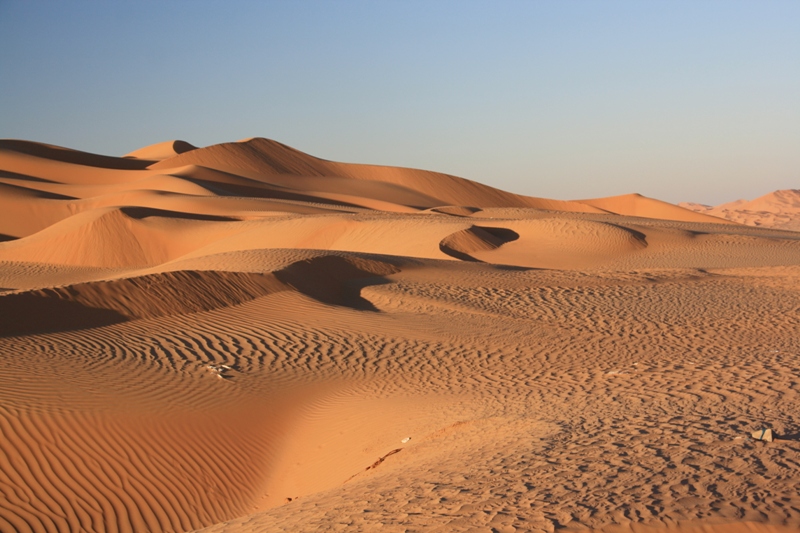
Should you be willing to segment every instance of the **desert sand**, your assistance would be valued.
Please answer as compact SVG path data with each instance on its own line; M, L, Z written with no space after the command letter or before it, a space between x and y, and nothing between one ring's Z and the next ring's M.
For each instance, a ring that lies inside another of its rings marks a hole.
M114 158L26 141L0 142L0 532L465 531L486 532L547 531L775 533L800 529L800 232L747 225L637 195L566 201L521 196L436 172L324 161L273 141L259 138L201 148L170 140ZM773 442L754 441L750 432L769 427L779 437Z
M714 206L688 202L677 204L680 206L693 211L718 217L731 221L751 226L800 231L800 190L796 189L774 191L753 200L739 200Z

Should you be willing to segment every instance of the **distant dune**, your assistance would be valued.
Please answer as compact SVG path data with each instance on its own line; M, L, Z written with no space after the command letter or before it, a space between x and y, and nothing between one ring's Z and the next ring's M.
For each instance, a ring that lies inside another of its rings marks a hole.
M0 532L460 531L785 533L800 528L800 391L796 377L800 361L800 232L795 234L800 191L785 191L724 206L674 205L635 194L587 200L557 200L523 196L434 171L325 161L271 140L257 138L205 147L167 140L116 158L27 141L0 140L0 508ZM771 443L753 439L752 432L769 428L779 437Z
M174 140L155 144L134 151L124 156L126 158L132 158L146 160L152 162L164 160L195 149L198 148L184 141L178 140Z
M449 206L468 206L484 208L529 208L561 212L604 213L693 222L724 223L719 219L638 195L579 201L564 201L520 196L453 176L420 170L339 163L319 159L273 141L259 138L199 148L182 141L168 141L137 150L120 159L25 141L0 140L0 208L0 232L6 240L26 237L64 221L39 241L46 242L57 234L96 224L109 226L107 235L135 234L136 218L130 209L122 215L107 215L107 209L148 208L185 213L184 220L207 216L259 217L266 213L353 213L371 210L410 213L431 210L446 214ZM116 250L112 255L128 257L146 255L144 251ZM29 251L19 259L34 260ZM172 256L163 249L159 258ZM83 212L88 214L66 223Z
M740 200L719 205L714 207L701 204L684 202L678 205L684 208L706 215L710 215L738 223L759 227L764 227L794 231L800 231L800 190L796 189L775 191L750 201Z

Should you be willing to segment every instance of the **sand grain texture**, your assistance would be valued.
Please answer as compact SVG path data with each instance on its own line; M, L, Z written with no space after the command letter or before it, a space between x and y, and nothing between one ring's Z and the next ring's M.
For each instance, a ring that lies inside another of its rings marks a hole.
M155 144L116 158L24 141L0 141L0 460L0 532L9 532L546 531L780 533L800 529L800 388L800 233L737 223L637 195L574 202L524 197L451 176L428 171L327 162L265 138L198 148L180 140ZM750 432L768 425L779 437L772 443L753 441Z

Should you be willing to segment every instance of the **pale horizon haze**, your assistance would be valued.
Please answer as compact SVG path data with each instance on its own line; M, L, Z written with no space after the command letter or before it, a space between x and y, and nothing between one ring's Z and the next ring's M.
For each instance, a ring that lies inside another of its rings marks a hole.
M561 199L579 199L637 192L671 202L689 201L714 204L763 195L774 190L800 187L800 2L444 2L75 2L65 3L0 0L0 138L20 138L116 156L168 139L180 139L202 146L261 135L319 157L341 161L413 167L453 174L520 194Z

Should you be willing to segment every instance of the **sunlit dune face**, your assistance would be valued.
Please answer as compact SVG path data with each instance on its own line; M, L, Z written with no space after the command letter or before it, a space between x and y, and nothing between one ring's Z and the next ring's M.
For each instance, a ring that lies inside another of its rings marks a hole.
M521 196L449 175L419 170L325 161L265 138L202 148L179 140L160 143L115 158L23 141L0 142L0 528L0 532L121 531L544 531L785 533L800 526L797 347L800 269L800 235L780 225L796 218L796 191L778 191L748 205L684 208L635 194L568 202ZM768 430L775 440L754 439Z

